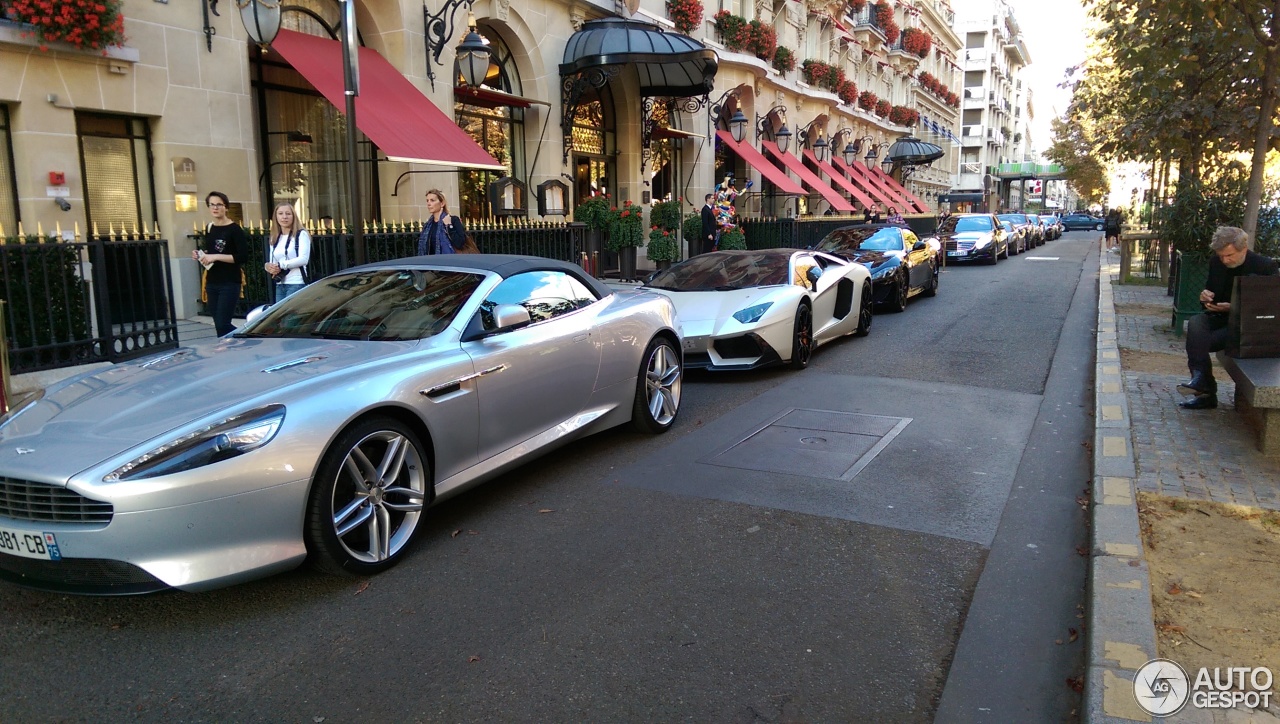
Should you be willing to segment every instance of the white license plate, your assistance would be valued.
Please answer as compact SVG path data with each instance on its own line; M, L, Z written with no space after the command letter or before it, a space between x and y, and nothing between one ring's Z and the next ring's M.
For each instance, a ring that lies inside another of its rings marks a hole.
M948 257L954 257L961 256L965 255L965 252L955 251L948 251L947 254Z
M61 560L60 551L54 533L27 531L0 527L0 553L6 553L20 557L47 560Z

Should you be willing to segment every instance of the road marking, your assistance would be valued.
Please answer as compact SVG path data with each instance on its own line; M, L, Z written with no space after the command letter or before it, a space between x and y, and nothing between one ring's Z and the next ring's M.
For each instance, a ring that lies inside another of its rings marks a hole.
M1110 641L1104 641L1104 658L1114 660L1122 668L1135 671L1151 659L1140 646L1134 644Z
M1103 711L1107 716L1121 719L1145 722L1152 722L1151 718L1137 703L1134 693L1134 685L1132 681L1119 676L1108 669L1103 669L1104 686L1103 697Z
M1133 579L1124 583L1106 583L1105 586L1111 588L1141 590L1141 580Z
M1120 393L1120 384L1117 382L1105 382L1100 385L1100 391L1103 393Z
M1103 405L1101 408L1102 415L1104 420L1119 420L1123 419L1123 414L1122 407L1118 405Z
M1023 258L1027 261L1056 261L1060 259L1060 257L1027 256Z
M1103 438L1103 457L1122 457L1127 456L1127 439L1123 437L1108 436Z
M1133 501L1128 480L1124 478L1110 477L1104 477L1102 480L1103 504L1108 505L1130 505Z
M1141 552L1138 546L1132 544L1104 543L1104 551L1109 555L1113 555L1134 558L1140 557Z
M1113 360L1118 359L1118 352L1115 350L1104 350L1102 353L1102 359Z
M1106 375L1116 375L1120 374L1120 369L1119 365L1103 364L1105 365L1101 365L1101 374Z

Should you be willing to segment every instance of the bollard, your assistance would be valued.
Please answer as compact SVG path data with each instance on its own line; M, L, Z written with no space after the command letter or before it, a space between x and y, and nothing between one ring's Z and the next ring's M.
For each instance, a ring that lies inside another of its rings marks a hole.
M10 409L11 400L10 387L10 373L9 350L7 336L5 308L7 301L0 299L0 414L6 414Z

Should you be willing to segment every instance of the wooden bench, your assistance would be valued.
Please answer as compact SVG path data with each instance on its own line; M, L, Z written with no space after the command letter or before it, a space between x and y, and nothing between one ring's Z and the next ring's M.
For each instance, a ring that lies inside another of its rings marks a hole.
M1235 383L1234 405L1244 415L1256 432L1257 448L1266 456L1280 456L1280 358L1233 359L1222 352L1218 352L1216 356L1221 367L1228 372Z

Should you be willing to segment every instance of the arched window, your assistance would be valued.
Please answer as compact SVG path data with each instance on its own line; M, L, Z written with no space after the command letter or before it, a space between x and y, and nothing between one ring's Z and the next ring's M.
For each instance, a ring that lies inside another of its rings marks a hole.
M263 170L264 216L280 201L293 201L304 219L333 219L336 223L350 216L345 115L330 103L299 73L274 51L264 54L249 43L252 80L256 92ZM283 6L282 28L337 40L341 21L341 9L338 0L290 0ZM366 218L380 218L376 147L360 132L357 145L360 174L361 208Z
M605 193L614 194L616 190L616 124L613 98L610 86L606 85L597 90L586 91L577 107L571 129L572 146L571 151L575 189L575 203L580 203L594 195Z
M465 218L484 218L491 215L491 206L487 190L490 183L504 176L511 176L525 182L524 123L524 111L520 108L494 103L482 103L479 98L470 103L455 101L455 116L457 124L494 158L505 166L505 172L482 170L459 170L459 215ZM518 71L508 47L497 32L483 24L477 28L490 50L490 64L482 87L518 96L522 93ZM465 85L455 61L454 74L455 86Z

